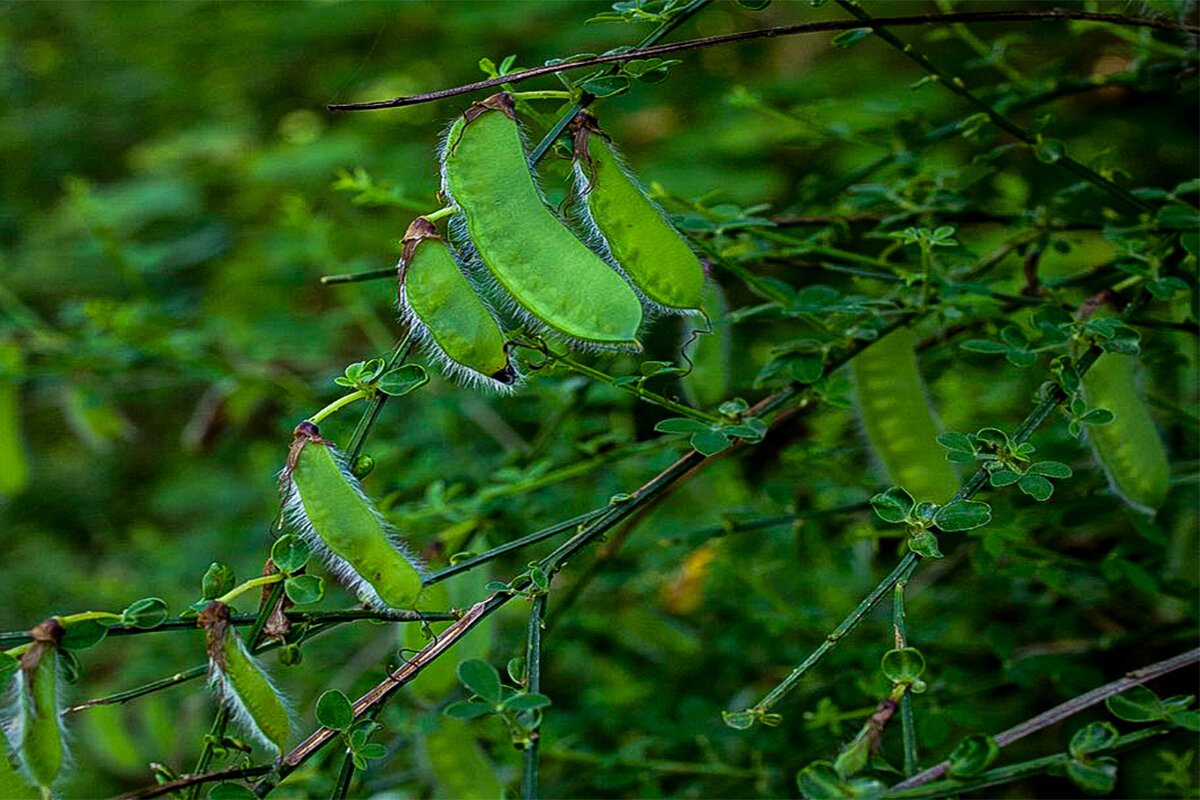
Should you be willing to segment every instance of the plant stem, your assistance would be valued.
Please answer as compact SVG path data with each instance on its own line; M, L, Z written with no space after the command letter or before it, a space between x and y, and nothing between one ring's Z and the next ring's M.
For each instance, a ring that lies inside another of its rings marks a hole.
M347 462L352 464L361 452L366 440L378 418L389 396L383 392L376 392L367 409L361 417L351 438L349 446L346 448ZM385 368L385 372L404 362L413 342L413 335L411 329L397 344Z
M453 205L448 205L430 213L421 215L429 222L435 222L444 218L452 215L458 211L457 207Z
M621 53L594 57L571 62L532 68L501 77L416 95L396 97L388 100L363 103L339 103L326 105L330 111L357 111L387 109L415 105L516 83L569 70L659 56L701 48L775 37L854 30L864 26L853 21L821 21L734 33L663 45L644 47ZM1200 31L1196 26L1177 23L1163 19L1132 18L1128 16L1062 9L1040 11L967 12L882 18L873 21L872 26L887 25L895 27L927 25L942 25L953 22L982 23L1025 21L1085 20L1135 27L1147 27L1189 33ZM685 10L706 4L706 0L695 0ZM666 26L673 27L681 21L682 13Z
M338 399L332 402L309 418L309 421L315 424L319 424L327 417L342 408L362 398L368 397L368 393L364 390L357 390Z
M219 597L214 601L226 604L230 603L239 596L247 591L257 587L278 583L286 578L282 572L277 572L271 574L248 580L230 590L230 591Z
M390 267L354 273L346 273L322 276L319 281L325 285L359 282L388 278L394 278L398 275L396 267Z
M526 672L525 689L531 693L540 693L540 672L542 631L547 599L546 594L540 594L532 601L527 627L527 637L525 667ZM538 800L538 770L539 748L541 735L540 726L531 731L530 740L523 754L522 800Z
M900 697L900 707L904 760L904 770L906 777L911 777L917 770L916 735L913 714L911 692L906 690ZM904 593L907 585L907 579L896 583L893 590L893 627L895 649L903 649L908 647Z

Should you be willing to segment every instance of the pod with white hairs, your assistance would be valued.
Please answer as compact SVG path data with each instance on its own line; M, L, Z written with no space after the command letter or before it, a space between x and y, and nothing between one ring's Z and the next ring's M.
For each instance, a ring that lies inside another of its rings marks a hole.
M398 267L398 305L412 332L420 339L429 355L441 365L445 371L463 383L511 392L519 379L510 361L504 334L492 310L478 295L459 267L454 255L431 222L419 216L409 227L402 241L403 251Z
M281 480L285 517L293 528L324 561L331 572L363 601L376 608L412 609L421 590L423 570L418 560L392 536L389 527L362 489L333 443L321 437L317 426L306 419L295 428L294 439Z
M286 702L261 664L250 654L243 639L232 626L230 610L224 603L213 601L199 614L198 623L205 630L209 669L209 684L236 724L258 741L281 756L285 752L291 729L290 716Z
M574 139L574 172L581 216L590 229L595 232L597 241L623 271L654 310L676 313L696 313L701 306L705 280L704 267L684 238L669 222L660 208L652 202L628 171L611 140L599 127L593 114L583 109L570 124Z
M460 227L464 249L471 246L491 276L526 320L581 345L640 351L636 336L644 315L639 297L614 268L591 250L549 209L533 179L510 95L501 92L473 105L449 128L441 154L442 189L445 196L459 209L451 228Z
M60 659L59 643L64 632L62 624L55 617L35 627L30 633L34 641L19 654L16 676L16 712L11 723L10 733L22 770L31 781L48 793L60 773L67 756L61 712Z

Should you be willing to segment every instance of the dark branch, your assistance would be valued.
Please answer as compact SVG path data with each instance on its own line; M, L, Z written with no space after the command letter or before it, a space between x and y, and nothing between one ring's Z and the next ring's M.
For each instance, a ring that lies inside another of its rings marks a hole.
M659 56L712 46L740 43L760 39L888 26L895 27L953 23L981 23L1052 20L1105 22L1130 27L1146 27L1195 34L1200 33L1200 27L1159 19L1134 18L1123 15L1088 12L1055 8L1043 11L972 12L880 18L867 22L859 20L821 21L734 33L654 46L560 64L532 68L500 77L417 95L396 97L389 100L361 103L337 103L326 106L331 111L375 110L410 106L529 80L538 77L568 70Z

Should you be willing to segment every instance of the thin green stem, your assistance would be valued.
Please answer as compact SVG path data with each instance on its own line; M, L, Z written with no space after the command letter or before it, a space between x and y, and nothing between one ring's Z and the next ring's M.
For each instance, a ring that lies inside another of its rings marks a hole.
M981 112L996 126L1023 143L1032 147L1040 144L1039 138L1030 134L974 95L960 78L948 75L925 56L890 31L859 6L857 0L837 0L838 4L849 13L870 25L873 33L922 67L942 85L971 104ZM1064 153L1053 162L1113 196L1136 211L1150 211L1149 205L1112 181Z
M571 100L575 97L572 93L566 90L537 90L533 91L527 91L511 92L510 95L513 100L536 100L543 99L566 100Z
M360 282L389 278L396 278L398 270L394 267L351 273L346 273L322 276L319 281L325 285Z
M248 580L237 586L221 596L217 598L214 602L219 602L225 604L229 604L239 596L249 590L262 586L269 585L281 582L285 577L284 573L278 572Z
M448 205L430 213L421 215L429 222L434 222L452 215L458 211L457 207L453 205Z
M913 715L911 692L905 690L900 699L900 707L904 761L904 770L906 777L910 777L916 773L918 767L917 760L915 723ZM896 582L893 591L893 624L894 640L896 649L905 649L908 645L906 626L905 595L907 580Z
M531 693L540 693L541 640L547 599L546 594L540 594L532 601L527 627L527 636L525 660L526 679L524 688ZM536 800L538 796L538 764L541 733L540 726L531 731L530 740L523 754L522 796L523 800Z
M366 390L357 390L338 399L332 402L309 418L309 421L315 424L319 424L327 417L342 408L358 400L370 396Z
M348 463L353 463L360 453L389 396L382 392L376 392L369 405L360 419L346 449ZM403 363L413 343L413 334L410 329L397 344L385 368L385 372Z

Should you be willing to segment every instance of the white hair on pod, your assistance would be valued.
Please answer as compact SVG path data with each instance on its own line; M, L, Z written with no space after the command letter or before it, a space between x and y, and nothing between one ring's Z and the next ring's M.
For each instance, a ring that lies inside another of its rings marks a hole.
M454 242L458 259L468 277L475 285L487 290L485 295L496 299L504 315L517 319L536 334L565 343L578 350L601 352L621 351L639 353L642 349L640 344L626 344L577 338L555 328L532 313L502 285L485 263L471 239L464 213L460 211L450 218L447 228L450 237ZM447 180L444 167L447 153L460 134L455 130L461 120L464 128L468 124L461 115L450 123L440 138L438 150L439 155L441 195L451 203L457 205ZM551 213L558 217L546 201L537 172L528 157L528 142L524 128L519 120L514 120L531 179L538 197ZM603 255L581 238L581 243L595 253L628 282L628 276L611 260L611 254Z
M22 746L25 736L25 709L27 704L33 714L33 704L28 676L22 668L14 673L9 685L4 692L3 734L7 746L16 755L21 774L36 785L37 781L25 760ZM55 661L54 679L56 707L54 711L62 749L62 764L59 770L59 777L67 771L72 761L67 729L61 712L63 704L62 691L65 685L64 668L54 647L43 652L42 658L53 657ZM8 758L7 753L0 753L0 758Z
M309 547L310 551L320 558L330 572L365 605L378 610L388 610L392 608L380 598L374 587L362 577L351 563L331 550L311 523L295 480L286 470L280 476L286 478L282 508L283 520ZM385 519L363 490L360 483L351 472L343 454L332 445L319 441L309 441L304 446L323 446L328 448L341 475L369 512L379 523L386 535L388 542L417 572L423 580L429 574L426 566L401 539L399 534Z
M586 197L592 187L592 177L588 172L585 163L575 157L572 167L575 191L570 204L570 217L582 232L585 244L622 275L635 291L642 302L646 312L645 323L651 323L662 316L671 315L688 316L701 315L700 309L665 306L648 298L617 261L606 238L595 221ZM670 221L665 211L651 199L644 186L631 169L617 147L607 140L603 143L610 148L617 166L641 194L649 206L675 231L675 227ZM685 244L692 249L684 238Z
M208 682L219 702L230 712L233 722L242 729L250 733L254 739L276 753L280 752L279 748L258 725L233 683L210 655ZM225 636L233 637L234 645L247 660L251 667L257 671L283 706L290 720L294 715L294 711L288 698L277 686L269 674L247 648L243 639L231 626Z
M459 363L447 355L437 343L435 338L408 301L407 288L402 281L398 291L397 310L401 320L407 327L417 345L426 357L438 365L439 369L460 384L476 390L492 391L498 394L507 395L516 393L525 378L518 370L510 354L508 361L509 367L513 374L513 380L507 384ZM477 286L477 281L468 269L464 267L456 250L447 246L456 264L489 313L499 322L499 318L492 305Z

